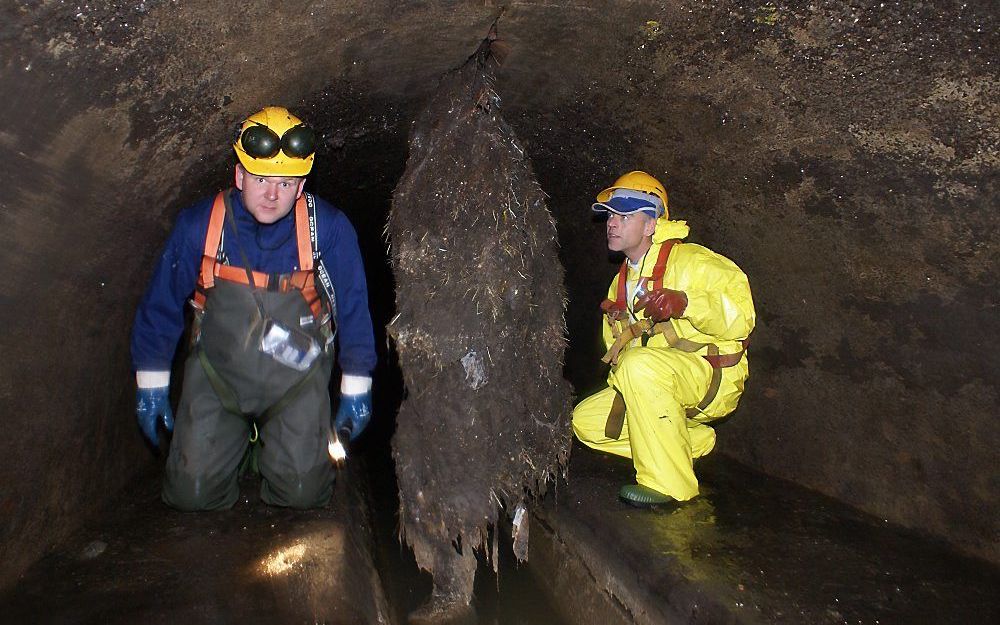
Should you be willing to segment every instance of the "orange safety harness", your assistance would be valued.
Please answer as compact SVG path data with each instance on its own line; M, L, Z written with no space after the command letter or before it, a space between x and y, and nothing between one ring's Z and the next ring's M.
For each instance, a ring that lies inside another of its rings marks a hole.
M678 239L669 239L662 243L651 275L649 291L662 288L664 276L668 259L674 245L681 241ZM627 289L628 259L626 258L622 263L619 273L615 305L623 308L627 308Z
M318 322L322 322L327 311L316 285L316 274L314 261L319 258L316 231L315 203L311 194L303 193L297 200L294 208L299 270L283 274L268 274L252 271L254 287L285 293L294 289L300 292ZM218 279L250 285L247 269L227 265L221 246L226 211L224 194L229 192L223 191L217 195L212 207L198 282L193 298L193 303L196 308L203 310L208 292ZM320 278L325 286L329 279L324 268L320 265ZM332 284L325 292L332 294Z
M702 356L712 367L712 373L706 393L697 406L688 407L685 412L688 418L694 418L703 413L718 395L722 379L722 369L735 366L743 358L748 346L749 339L741 340L742 350L733 354L719 354L719 347L712 343L700 343L680 337L669 320L654 324L651 319L643 319L627 326L608 317L616 340L602 359L606 363L617 364L618 355L633 339L645 335L662 334L670 346L685 352L692 353L708 348ZM611 439L619 439L623 430L626 410L626 405L622 395L617 389L605 426L605 435ZM680 239L669 239L662 243L649 281L650 285L647 292L662 288L667 262L672 249ZM628 259L623 262L619 272L616 299L611 306L618 310L627 310L627 289Z
M608 321L611 325L616 340L602 360L608 363L615 363L620 352L631 340L644 335L663 334L670 346L686 352L696 352L707 347L709 352L701 356L715 369L732 367L739 363L748 346L749 338L741 341L742 351L732 354L719 355L718 346L710 343L700 343L679 337L669 320L654 324L650 319L643 319L630 325L614 321L609 317ZM677 239L669 239L662 243L650 278L647 292L662 288L668 259L673 248L681 240ZM613 307L618 310L627 310L627 287L628 259L622 263L619 273L616 296Z

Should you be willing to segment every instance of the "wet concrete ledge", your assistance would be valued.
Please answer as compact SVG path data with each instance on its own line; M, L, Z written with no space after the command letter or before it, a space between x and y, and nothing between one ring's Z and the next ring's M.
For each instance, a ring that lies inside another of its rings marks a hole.
M636 510L616 500L617 488L633 479L629 461L599 454L578 445L573 451L569 480L535 512L531 529L529 565L570 623L700 624L733 623L803 624L984 624L1000 622L1000 571L991 564L963 556L935 539L894 526L794 484L754 472L722 456L709 456L695 466L702 483L702 495L691 502L655 510Z
M117 508L97 524L84 528L33 565L0 600L0 624L130 625L134 624L197 625L241 623L288 625L394 623L372 558L373 542L364 485L351 468L339 479L332 502L325 509L301 511L270 507L258 501L259 478L243 478L240 499L232 510L184 514L170 509L159 500L159 478L154 475L137 483L120 498Z

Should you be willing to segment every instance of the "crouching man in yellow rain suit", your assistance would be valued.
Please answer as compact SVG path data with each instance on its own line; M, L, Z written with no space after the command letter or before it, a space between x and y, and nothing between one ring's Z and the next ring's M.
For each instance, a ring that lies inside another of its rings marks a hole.
M747 277L732 261L702 246L681 241L690 233L686 222L669 220L667 194L662 184L647 173L636 171L625 174L598 195L592 210L607 213L607 247L626 256L603 304L603 338L608 351L603 360L610 364L609 387L583 400L574 410L572 424L576 436L591 448L633 459L637 483L623 486L618 495L626 502L640 507L691 499L699 493L692 461L712 451L717 435L709 424L735 410L748 374L746 344L756 319Z

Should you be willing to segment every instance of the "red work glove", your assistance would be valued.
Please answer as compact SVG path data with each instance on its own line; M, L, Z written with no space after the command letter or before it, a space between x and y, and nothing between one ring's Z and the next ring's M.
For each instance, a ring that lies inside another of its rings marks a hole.
M625 318L627 313L627 309L624 302L617 302L606 298L601 304L600 307L603 313L607 315L612 321L617 321Z
M682 291L664 288L651 291L638 299L635 307L636 311L645 310L646 317L657 323L664 321L669 318L678 318L682 316L687 305L688 301L686 294Z

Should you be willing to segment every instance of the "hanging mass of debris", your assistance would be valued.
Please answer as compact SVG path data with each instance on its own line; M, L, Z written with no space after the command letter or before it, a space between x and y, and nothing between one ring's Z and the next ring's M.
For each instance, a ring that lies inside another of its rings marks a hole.
M548 483L564 469L569 451L570 388L561 375L565 340L563 269L558 258L555 226L524 150L500 114L493 73L499 44L492 33L463 66L445 75L435 96L413 126L406 170L394 194L387 230L397 288L397 315L390 325L406 387L392 444L400 493L400 534L413 550L419 566L434 577L434 594L424 611L441 613L470 603L476 567L476 549L488 555L496 568L496 541L489 538L501 514L511 515L545 491ZM522 558L527 554L521 536L515 536L515 552Z

